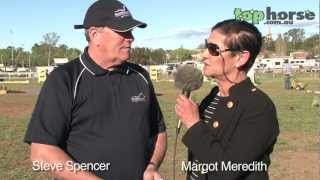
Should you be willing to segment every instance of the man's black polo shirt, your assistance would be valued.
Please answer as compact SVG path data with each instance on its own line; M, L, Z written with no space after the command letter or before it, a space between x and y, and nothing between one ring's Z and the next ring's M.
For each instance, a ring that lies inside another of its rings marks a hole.
M121 65L113 71L108 71L103 69L94 62L85 51L79 58L68 63L54 70L48 77L42 88L25 137L25 142L30 143L32 142L37 143L54 145L61 148L76 161L80 163L110 163L110 169L107 171L101 171L95 172L97 175L106 179L119 179L123 180L128 179L142 179L143 172L151 154L153 141L152 137L158 133L165 131L165 126L160 108L147 72L139 66L127 62Z

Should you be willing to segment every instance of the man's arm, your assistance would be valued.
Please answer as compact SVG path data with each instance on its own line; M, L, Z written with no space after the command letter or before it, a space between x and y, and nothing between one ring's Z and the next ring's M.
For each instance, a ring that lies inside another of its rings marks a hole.
M163 160L166 153L167 147L167 134L166 132L162 132L158 134L156 140L154 150L150 159L149 164L148 164L144 173L144 180L156 180L161 178L161 177L157 171L161 164Z
M35 143L31 143L31 160L32 162L36 162L36 161L44 163L49 164L53 167L57 167L57 165L61 165L62 163L63 167L62 170L52 170L52 168L50 168L50 172L54 175L53 176L59 179L63 179L68 180L68 179L87 180L94 180L101 179L92 173L87 171L77 171L75 172L69 168L69 169L65 166L68 161L73 161L65 152L58 147L51 145Z
M153 153L149 162L151 163L148 165L152 164L156 166L156 168L160 167L161 164L164 158L167 148L167 134L166 132L162 132L158 134L157 137L155 144L155 147Z

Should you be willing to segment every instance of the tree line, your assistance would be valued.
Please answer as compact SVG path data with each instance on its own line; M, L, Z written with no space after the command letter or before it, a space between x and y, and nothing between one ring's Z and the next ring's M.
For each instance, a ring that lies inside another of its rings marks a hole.
M68 58L70 61L76 58L81 54L81 50L74 48L70 48L64 44L57 46L57 42L59 41L60 37L54 32L44 34L43 41L34 44L31 49L31 52L25 50L21 47L17 47L9 46L4 49L0 49L0 64L4 64L6 66L23 67L27 67L30 65L31 67L38 66L43 66L52 65L54 58ZM144 47L136 47L131 49L131 54L130 61L136 63L145 65L154 64L160 64L188 60L192 59L191 55L195 52L193 50L189 50L182 47L174 50L165 50L161 48L157 49L153 49Z
M161 48L157 49L153 49L144 47L140 47L132 48L130 60L131 61L135 63L146 65L162 64L167 63L172 63L181 62L187 60L191 60L192 58L192 54L198 53L196 52L198 51L186 49L181 46L180 48L172 50L165 50Z
M12 65L16 67L27 66L38 66L51 65L53 62L53 58L67 58L72 60L79 56L82 51L76 48L71 48L64 44L57 46L57 43L61 37L54 32L44 34L42 41L33 45L30 52L25 50L21 47L14 47L10 46L4 49L0 49L0 64L3 64L7 66ZM316 34L306 38L304 29L294 28L283 34L278 34L278 37L274 40L268 35L263 37L262 53L263 51L267 57L271 53L279 55L286 56L295 51L303 50L308 52L315 56L320 56L320 35ZM203 49L205 48L204 44L199 44L196 50L191 50L181 47L173 50L166 50L161 48L157 49L153 49L145 47L136 47L131 49L131 54L130 61L140 64L147 65L179 62L192 59L192 55L200 52L199 49Z
M4 49L0 49L0 64L4 64L5 66L24 67L29 67L29 65L32 67L37 66L41 66L52 65L53 61L53 58L68 58L69 60L78 57L81 52L78 48L70 48L64 44L57 46L57 43L60 38L57 33L51 32L53 33L48 33L43 36L43 41L34 44L31 49L31 52L27 51L20 47L16 47L10 46Z
M282 34L278 34L277 38L274 40L267 37L267 36L263 37L263 48L267 53L267 55L273 53L278 55L287 56L292 52L299 51L304 51L308 52L312 56L320 56L320 36L319 34L315 34L310 36L306 38L304 29L296 28L294 28Z

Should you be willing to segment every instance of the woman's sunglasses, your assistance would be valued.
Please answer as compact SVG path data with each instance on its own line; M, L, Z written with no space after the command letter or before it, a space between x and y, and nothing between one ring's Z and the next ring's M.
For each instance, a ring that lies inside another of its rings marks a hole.
M222 50L220 50L219 46L217 44L213 43L208 43L207 39L205 39L205 47L208 49L209 53L213 56L217 56L222 53L224 52L231 51L240 51L235 49L230 48Z

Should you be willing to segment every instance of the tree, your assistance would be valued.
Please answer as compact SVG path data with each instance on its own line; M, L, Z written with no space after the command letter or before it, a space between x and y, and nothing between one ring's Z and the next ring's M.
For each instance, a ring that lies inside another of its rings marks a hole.
M68 54L67 55L68 51L67 53L68 49L68 46L64 44L61 44L57 49L56 51L58 51L58 53L56 53L56 57L63 57L67 58Z
M51 33L47 33L44 35L43 36L43 40L45 41L42 41L42 44L47 44L53 46L55 46L59 40L60 38L61 37L56 34L58 33L52 32Z
M17 67L24 66L26 58L27 59L28 59L29 53L25 51L24 50L22 47L15 47L9 46L5 49L0 49L0 64L4 64L6 66L12 66Z
M12 63L10 63L11 61L11 48L10 46L5 49L0 49L0 64L4 64L6 66Z
M320 35L318 34L314 35L313 35L305 39L303 47L304 49L305 50L310 52L314 55L320 56Z
M292 43L292 50L295 51L303 47L303 43L302 45L304 38L305 40L305 33L304 29L296 28L292 28L294 29L290 29L288 32L284 33L284 39L289 42Z
M134 48L131 49L131 54L130 61L134 62L133 63L145 65L154 64L151 61L151 56L150 54L151 50L147 48L143 47L142 48L138 47Z
M172 51L171 50L170 59L173 60L177 61L179 62L192 59L192 55L191 57L192 51L191 51L187 49L183 49L185 48L181 47L177 49L176 49Z
M70 60L72 60L78 57L79 57L80 53L81 55L81 50L80 50L76 48L70 48L68 49L67 50L67 56L66 57Z
M67 53L68 49L67 45L63 44L58 47L53 47L52 49L54 53L52 53L53 55L53 57L57 57L62 58L62 57L67 58Z
M166 52L161 48L159 49L151 50L150 56L151 56L152 61L156 63L157 64L161 64L165 63L166 59Z
M48 66L50 65L51 51L52 48L56 46L57 43L60 38L61 37L56 34L58 33L52 32L50 33L48 33L43 36L44 41L41 43L44 44L48 45Z
M19 47L15 49L16 53L14 54L16 54L14 58L15 62L14 62L13 66L18 67L22 66L24 64L23 60L25 59L23 59L25 52L24 53L23 48ZM20 58L20 62L19 60Z
M32 63L35 65L43 66L48 64L47 63L46 61L47 55L48 45L46 44L34 44L31 50L32 51L31 55ZM79 49L75 48L69 48L65 45L60 45L59 47L55 47L53 48L53 52L54 52L52 57L65 57L69 59L70 60L72 60L78 57L81 53L81 52Z
M46 44L40 44L40 45L36 43L37 44L34 44L31 50L31 58L33 63L31 64L38 66L42 66L47 64L46 59L47 55L48 45Z
M270 51L274 51L275 49L275 42L271 39L273 38L265 36L261 38L264 40L262 41L263 45L262 43L262 48L267 50Z
M287 45L285 41L282 38L281 34L279 34L278 37L275 42L275 49L277 54L282 56L286 56L288 53Z

